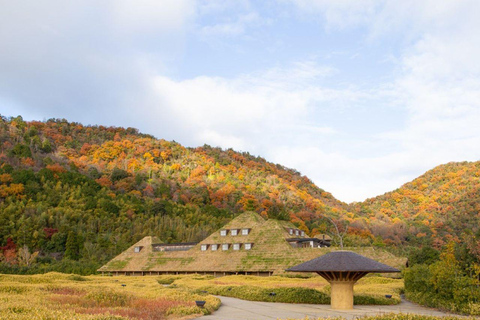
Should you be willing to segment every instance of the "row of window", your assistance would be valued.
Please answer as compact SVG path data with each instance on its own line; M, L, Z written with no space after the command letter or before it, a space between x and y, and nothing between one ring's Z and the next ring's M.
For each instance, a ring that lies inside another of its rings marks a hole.
M297 229L290 228L286 228L287 232L291 235L301 236L304 237L305 235L305 231L304 231Z
M229 234L232 236L236 236L240 234L243 235L247 235L250 233L251 229L249 228L243 228L241 229L224 229L220 230L220 235L222 236L226 236Z
M243 248L244 250L248 250L252 249L253 245L253 243L235 243L231 244L202 244L201 247L201 251L209 251L207 250L215 251L219 250L226 251L231 249L235 250L239 250Z

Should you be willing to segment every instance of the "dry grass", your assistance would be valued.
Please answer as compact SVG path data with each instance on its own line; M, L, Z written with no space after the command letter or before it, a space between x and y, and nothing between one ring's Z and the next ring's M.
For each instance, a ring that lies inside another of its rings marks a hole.
M4 320L37 319L94 319L98 320L123 319L153 320L182 318L190 315L210 313L218 308L220 304L220 300L212 296L194 294L182 288L166 288L158 283L154 277L113 277L91 276L81 278L58 273L50 273L45 275L26 276L10 275L0 275L0 319ZM205 300L206 304L204 309L195 306L195 300Z
M227 287L232 288L236 287L251 288L266 288L270 289L281 288L300 288L313 289L330 295L330 284L320 276L316 276L304 279L280 276L262 277L237 275L235 276L227 276L219 278L214 278L210 276L179 276L173 283L173 285L194 290L213 290L217 291ZM367 304L369 300L374 304L396 304L400 302L400 294L404 287L402 279L395 279L372 275L365 277L357 282L354 288L355 295ZM392 299L386 299L384 295L392 295ZM159 280L168 276L160 276ZM296 301L289 301L294 303Z

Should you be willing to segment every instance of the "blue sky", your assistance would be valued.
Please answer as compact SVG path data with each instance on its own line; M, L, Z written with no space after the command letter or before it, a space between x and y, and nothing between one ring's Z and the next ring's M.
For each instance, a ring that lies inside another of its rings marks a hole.
M265 1L171 0L138 0L74 1L45 0L41 2L0 0L0 114L7 116L21 115L28 120L43 120L54 117L83 123L135 127L146 133L194 147L205 144L245 151L298 170L309 177L320 187L346 202L359 201L393 190L437 165L452 161L480 161L480 35L480 2L464 0L426 1L290 0Z

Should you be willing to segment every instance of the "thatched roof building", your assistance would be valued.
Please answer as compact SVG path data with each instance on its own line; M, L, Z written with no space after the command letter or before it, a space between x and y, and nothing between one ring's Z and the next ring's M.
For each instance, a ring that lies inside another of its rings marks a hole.
M304 231L299 229L289 222L271 219L266 220L256 213L252 212L245 212L197 244L192 243L184 244L161 244L155 237L146 237L116 257L98 270L103 273L142 275L154 274L197 273L218 275L241 274L270 275L274 273L282 273L287 268L331 251L331 248L306 245L301 247L296 247L291 243L298 243L299 239L308 239ZM395 265L401 265L405 261L387 253L382 253L385 259L395 261ZM362 248L361 252L372 257L379 254L368 248Z

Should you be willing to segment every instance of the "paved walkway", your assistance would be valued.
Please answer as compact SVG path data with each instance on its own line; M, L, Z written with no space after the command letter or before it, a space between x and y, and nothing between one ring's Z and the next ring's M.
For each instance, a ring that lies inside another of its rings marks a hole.
M423 307L404 300L399 305L385 306L355 306L353 310L347 311L332 310L329 305L296 304L261 302L247 301L239 299L227 297L219 297L222 301L222 305L214 314L197 318L203 320L255 320L298 319L303 319L308 316L310 319L334 317L342 317L346 319L356 319L357 317L368 316L391 313L410 313L423 315L442 316L446 316L453 315L447 313L428 308Z

